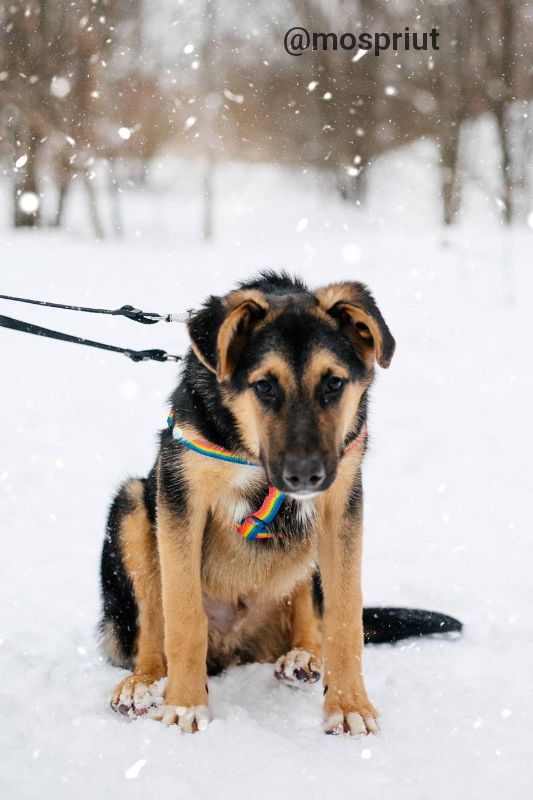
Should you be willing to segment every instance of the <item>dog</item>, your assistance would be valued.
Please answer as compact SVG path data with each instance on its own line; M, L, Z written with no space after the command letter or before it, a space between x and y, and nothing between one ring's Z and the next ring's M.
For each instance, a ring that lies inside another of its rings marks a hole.
M293 687L323 679L325 733L376 734L378 712L368 697L363 678L363 641L382 642L425 633L459 631L462 625L453 618L431 612L396 609L363 609L361 583L363 495L361 473L366 446L369 393L376 366L389 367L396 343L368 288L357 282L336 283L314 291L285 273L265 272L223 297L212 296L187 322L191 342L179 384L172 395L169 425L161 434L158 457L147 478L127 480L112 503L102 552L101 573L103 608L100 637L111 662L134 670L114 689L112 708L131 717L147 714L190 733L204 729L209 722L208 677L236 663L273 662L276 679ZM157 704L158 680L168 677L163 701Z

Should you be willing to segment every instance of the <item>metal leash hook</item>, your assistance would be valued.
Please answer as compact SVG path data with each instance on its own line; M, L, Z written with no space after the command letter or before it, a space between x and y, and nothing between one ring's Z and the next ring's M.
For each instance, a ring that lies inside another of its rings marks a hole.
M189 309L185 312L181 313L162 315L152 312L144 312L129 305L125 305L111 313L114 315L122 315L134 321L144 324L154 324L160 321L169 322L187 323L192 315L193 310Z

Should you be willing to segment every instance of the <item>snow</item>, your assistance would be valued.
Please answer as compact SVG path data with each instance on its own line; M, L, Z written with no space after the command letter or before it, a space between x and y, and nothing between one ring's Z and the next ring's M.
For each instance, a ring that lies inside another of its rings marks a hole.
M110 693L124 673L103 662L94 640L99 611L98 561L108 503L117 485L126 475L147 473L177 371L174 365L132 363L122 357L0 330L2 370L0 449L0 516L3 555L0 561L1 786L3 798L135 798L148 796L325 798L348 793L373 799L527 796L533 777L530 744L532 651L531 600L530 438L533 235L527 227L501 230L491 197L470 198L470 213L452 233L438 227L431 153L423 147L416 161L407 149L375 164L366 211L335 199L323 179L261 167L224 166L217 177L216 240L211 246L199 243L201 189L196 166L164 160L152 176L158 188L123 192L126 238L96 242L87 237L87 211L80 196L68 211L69 232L2 232L1 292L111 308L128 303L149 311L180 312L266 266L294 270L316 285L339 279L362 279L370 285L399 344L390 370L380 373L374 390L370 422L371 446L365 469L366 509L364 584L366 603L426 607L454 614L465 622L464 636L456 641L434 639L366 649L365 668L370 697L381 711L381 735L361 740L322 735L320 685L298 692L275 682L272 665L242 666L210 681L211 726L193 737L144 718L131 723L108 709ZM132 322L2 303L2 313L120 345L183 352L187 344L183 325L136 326Z

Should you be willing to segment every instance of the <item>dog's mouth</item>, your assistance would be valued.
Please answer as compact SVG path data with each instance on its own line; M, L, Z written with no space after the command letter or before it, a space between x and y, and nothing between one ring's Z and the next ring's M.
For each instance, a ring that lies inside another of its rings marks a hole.
M286 492L287 496L294 500L302 502L308 500L312 499L318 496L323 492L319 491L314 491L308 490L310 491L302 491L297 493L291 492Z

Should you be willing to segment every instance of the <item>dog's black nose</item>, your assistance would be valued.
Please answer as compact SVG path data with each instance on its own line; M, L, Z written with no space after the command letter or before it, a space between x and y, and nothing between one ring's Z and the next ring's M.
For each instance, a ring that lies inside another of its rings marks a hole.
M288 457L285 461L282 475L284 483L288 491L297 493L318 491L321 487L325 480L326 472L323 462L318 457L306 457L302 458L292 457Z

